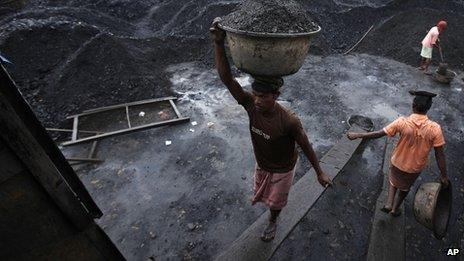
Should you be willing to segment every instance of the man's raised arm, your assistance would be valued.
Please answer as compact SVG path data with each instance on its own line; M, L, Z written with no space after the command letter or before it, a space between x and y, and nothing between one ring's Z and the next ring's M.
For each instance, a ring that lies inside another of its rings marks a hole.
M225 35L224 31L218 27L218 23L220 22L220 18L215 18L212 25L210 29L211 34L214 41L215 49L215 62L217 70L221 80L227 87L230 92L237 102L241 103L245 101L246 97L246 94L240 84L236 81L232 75L229 63L226 54L224 45Z

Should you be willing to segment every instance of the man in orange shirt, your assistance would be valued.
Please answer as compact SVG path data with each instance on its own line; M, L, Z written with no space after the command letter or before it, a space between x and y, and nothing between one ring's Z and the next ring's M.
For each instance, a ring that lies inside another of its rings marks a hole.
M446 171L446 162L444 152L444 146L445 142L441 128L439 124L428 119L426 115L432 104L432 99L436 94L424 91L410 91L410 94L415 96L412 106L413 112L409 117L401 117L396 120L381 130L367 133L348 133L347 135L350 140L361 138L372 139L382 137L386 135L392 137L399 133L400 137L392 156L389 179L390 183L387 203L381 210L395 216L400 215L398 209L407 195L411 187L423 169L427 166L429 153L433 146L436 158L441 174L441 182L446 188L449 183ZM397 190L399 190L397 201L394 201Z
M441 47L439 39L439 35L444 31L447 26L447 22L445 21L439 21L437 25L437 26L432 27L422 41L422 48L421 55L422 59L420 68L418 69L423 70L425 74L430 74L430 72L428 72L428 68L431 63L433 48L434 46L438 48L441 53Z

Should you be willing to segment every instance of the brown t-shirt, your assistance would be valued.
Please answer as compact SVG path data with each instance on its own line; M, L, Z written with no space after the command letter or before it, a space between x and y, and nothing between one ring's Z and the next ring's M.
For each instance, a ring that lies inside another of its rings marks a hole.
M293 169L296 163L298 155L295 144L297 135L301 131L302 127L301 122L294 112L281 106L277 102L274 112L270 115L265 116L255 108L252 94L246 91L246 99L241 104L248 113L250 125L250 131L256 160L259 167L264 170L275 173L282 173L287 172Z

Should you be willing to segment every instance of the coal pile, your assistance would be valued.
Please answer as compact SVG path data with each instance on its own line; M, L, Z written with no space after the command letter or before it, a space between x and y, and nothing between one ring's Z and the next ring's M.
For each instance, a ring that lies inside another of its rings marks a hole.
M386 0L305 0L294 1L274 0L223 1L211 0L188 1L184 0L142 0L138 1L122 0L101 1L83 0L18 0L22 5L0 9L0 51L15 64L15 69L10 72L26 99L31 105L44 125L52 127L65 127L65 116L92 108L142 99L154 98L172 94L169 76L165 71L166 67L172 64L199 60L206 68L212 68L214 63L213 51L208 29L214 17L223 17L230 27L245 30L291 33L312 31L318 23L323 28L312 44L310 53L322 55L345 52L374 24L374 28L355 51L387 57L416 66L419 61L420 43L426 32L440 19L446 19L450 25L441 38L444 48L445 59L451 69L459 69L464 67L464 50L462 46L464 34L463 16L464 8L462 1L452 0L436 4L435 0L390 1ZM231 19L240 15L253 18L238 20ZM434 57L437 62L439 55L434 52ZM268 14L276 11L276 16Z
M420 60L421 42L430 28L436 25L438 21L443 19L448 22L448 27L440 36L441 43L443 47L445 61L453 68L464 68L464 50L463 46L464 38L464 26L461 21L464 21L464 15L456 10L439 10L424 8L415 8L403 11L396 14L379 25L370 33L356 51L387 57L404 62L408 64L418 66ZM441 61L438 51L435 47L432 59L436 66ZM463 7L460 12L464 11Z
M248 0L239 5L239 7L232 13L224 17L223 21L223 25L235 29L254 32L265 33L303 33L315 31L318 29L318 25L311 19L309 15L301 5L294 1L272 0Z
M170 88L169 76L164 70L169 64L199 60L205 60L205 48L211 41L196 37L184 36L170 36L156 37L154 31L150 30L145 34L138 32L141 23L133 23L125 14L118 11L131 3L122 1L120 6L113 2L112 8L106 10L110 15L102 13L104 8L100 4L77 8L78 2L69 1L68 6L64 0L48 3L31 1L29 7L19 12L11 12L2 18L0 25L0 51L16 65L10 73L24 96L44 125L48 127L70 127L70 123L65 117L87 109L127 102L174 95ZM144 14L135 13L142 21ZM145 5L154 4L143 1ZM139 34L137 38L132 34Z

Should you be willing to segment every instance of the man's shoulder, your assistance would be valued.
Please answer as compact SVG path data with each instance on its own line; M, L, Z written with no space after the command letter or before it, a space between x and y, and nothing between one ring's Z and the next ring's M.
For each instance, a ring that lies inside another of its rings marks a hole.
M297 114L293 110L282 105L278 103L278 107L281 112L281 113L285 118L286 119L291 121L292 120L299 120L299 118Z
M409 121L410 121L409 116L401 116L397 118L394 122L395 123L405 123Z
M301 129L302 127L301 121L298 116L294 111L279 104L279 105L281 112L281 119L285 130L292 132L296 130Z
M441 131L441 125L438 123L434 121L429 119L429 126L432 130L437 131Z
M412 124L412 121L406 116L401 116L397 118L392 122L385 127L384 130L386 129L388 130L392 130L392 128L397 129L395 130L399 131L407 126L408 126Z

